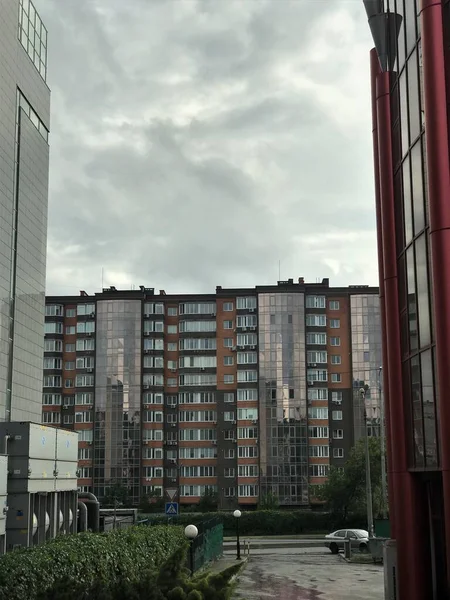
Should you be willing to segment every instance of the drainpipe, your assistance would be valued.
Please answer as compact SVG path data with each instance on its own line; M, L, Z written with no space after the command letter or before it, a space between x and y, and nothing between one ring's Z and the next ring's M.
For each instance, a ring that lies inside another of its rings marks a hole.
M79 523L78 532L83 531L87 531L88 527L88 510L86 505L82 500L78 500L79 518Z

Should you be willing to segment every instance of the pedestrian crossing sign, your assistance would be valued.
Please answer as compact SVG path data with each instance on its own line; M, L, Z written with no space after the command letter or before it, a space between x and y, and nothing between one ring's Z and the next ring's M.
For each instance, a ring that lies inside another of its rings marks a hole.
M176 502L170 502L165 504L165 514L168 516L174 516L178 515L178 503Z

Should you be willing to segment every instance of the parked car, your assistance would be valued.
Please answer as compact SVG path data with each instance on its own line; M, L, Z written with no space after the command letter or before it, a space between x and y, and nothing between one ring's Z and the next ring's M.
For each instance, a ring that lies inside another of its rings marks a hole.
M341 529L329 534L325 536L325 545L333 554L337 554L339 551L344 549L344 540L350 538L352 550L358 549L362 552L368 552L369 542L369 535L367 531L359 529Z

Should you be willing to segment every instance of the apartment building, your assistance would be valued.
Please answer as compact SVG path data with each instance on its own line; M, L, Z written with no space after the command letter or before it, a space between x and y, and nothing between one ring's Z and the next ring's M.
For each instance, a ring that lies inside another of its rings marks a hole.
M183 504L196 503L207 488L217 492L222 509L257 504L260 497L272 492L283 506L309 505L309 485L325 482L330 465L343 466L356 436L362 408L354 401L361 386L365 387L370 416L376 423L379 400L378 374L381 363L381 339L377 289L367 287L331 288L327 278L318 283L305 283L303 278L247 289L225 289L219 286L213 295L171 295L141 286L138 290L117 290L113 286L91 296L82 291L79 296L46 297L43 422L79 431L79 487L101 497L112 483L126 486L134 504L151 491L167 496L167 490Z

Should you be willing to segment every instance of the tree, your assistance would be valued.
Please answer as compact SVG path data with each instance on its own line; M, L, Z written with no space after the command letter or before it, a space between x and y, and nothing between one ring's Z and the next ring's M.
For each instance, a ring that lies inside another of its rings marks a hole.
M105 494L101 500L101 504L106 507L114 507L125 506L125 507L129 505L129 490L126 486L119 482L112 482L105 490Z
M216 492L210 487L206 487L204 492L201 497L197 506L200 512L212 512L217 511L218 505L218 496Z
M268 493L260 497L258 504L258 508L262 510L276 510L279 506L279 500L277 496L271 492Z
M139 509L145 513L156 513L163 512L164 508L164 499L161 494L154 490L150 490L144 497L142 497L139 505Z
M343 471L335 467L331 467L327 482L319 486L314 486L312 493L317 499L324 501L326 508L345 520L350 512L366 512L366 472L365 439L361 438L353 447L347 460ZM370 468L372 489L373 509L375 515L380 512L382 500L381 487L381 450L380 437L369 437Z

